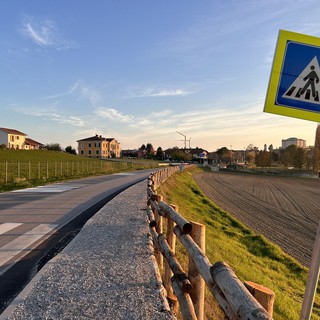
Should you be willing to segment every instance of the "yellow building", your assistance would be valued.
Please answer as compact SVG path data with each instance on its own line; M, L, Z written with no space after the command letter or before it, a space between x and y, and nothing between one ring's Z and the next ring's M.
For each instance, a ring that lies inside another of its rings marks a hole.
M79 140L77 140L78 144L78 155L91 158L119 158L121 150L120 147L120 143L116 139L112 138L105 138L100 135L95 134L95 136Z
M44 146L41 143L27 137L28 136L24 133L15 129L5 128L0 127L0 145L2 145L9 149L18 149L27 150L40 149Z

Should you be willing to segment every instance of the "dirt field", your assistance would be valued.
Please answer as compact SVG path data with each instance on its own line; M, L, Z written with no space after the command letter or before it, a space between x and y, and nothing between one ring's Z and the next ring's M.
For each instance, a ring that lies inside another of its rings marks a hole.
M306 266L310 265L312 251L320 218L320 180L316 179L279 177L231 173L224 173L198 173L194 177L199 186L207 196L211 199L220 207L227 211L250 228L262 234L267 238L278 245L287 253L295 258L301 263Z

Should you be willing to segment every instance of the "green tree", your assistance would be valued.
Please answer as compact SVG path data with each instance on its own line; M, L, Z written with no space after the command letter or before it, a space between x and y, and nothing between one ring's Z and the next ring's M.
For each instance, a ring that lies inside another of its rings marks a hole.
M296 153L298 148L296 145L291 145L287 147L286 150L289 154L290 158L290 164L292 164L293 165L295 157L296 157Z
M271 165L271 161L270 152L266 151L261 151L256 155L255 160L256 165L263 168L263 167L267 167Z
M297 146L295 145L291 145L286 148L286 149L281 151L280 158L280 162L286 167L295 165L295 161L297 150Z
M44 149L52 151L62 151L61 145L58 143L52 143L44 145Z
M285 151L281 153L280 156L280 162L281 162L283 166L288 167L290 163L290 156L289 152Z
M68 146L65 148L65 152L75 155L77 154L75 149L73 148L71 147L73 146Z
M303 166L305 166L307 161L306 156L306 150L302 148L297 148L294 160L294 166L300 169L302 169Z
M315 138L315 142L313 154L313 168L314 172L319 172L320 168L320 124L317 125L317 126Z
M279 153L272 151L271 154L271 160L274 162L278 162L280 157Z
M147 143L145 150L147 151L149 155L153 156L154 154L154 148L152 144L151 143Z
M192 155L184 152L184 151L179 150L175 150L172 154L172 159L178 161L182 161L186 162L187 161L191 161L192 159Z
M282 152L280 156L280 160L283 165L287 167L290 165L295 167L296 168L302 169L302 167L307 166L307 152L304 148L299 148L295 145L290 145Z
M157 148L156 155L157 159L162 160L163 160L164 153L161 147L160 146Z
M221 162L231 162L232 155L232 151L230 150L226 147L223 147L219 149L216 152L216 153L218 156L218 160Z
M308 170L313 169L314 171L314 148L308 148L306 151L306 169Z
M250 151L246 152L246 162L249 163L254 163L254 162L256 155L255 151L251 150L253 151Z

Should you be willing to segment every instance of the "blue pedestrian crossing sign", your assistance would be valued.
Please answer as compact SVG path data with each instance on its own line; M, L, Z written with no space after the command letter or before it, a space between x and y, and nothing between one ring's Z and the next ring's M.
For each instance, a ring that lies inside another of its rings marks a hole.
M282 30L280 30L271 73L268 90L265 103L264 112L266 112L303 119L320 122L320 69L319 65L320 59L320 38Z

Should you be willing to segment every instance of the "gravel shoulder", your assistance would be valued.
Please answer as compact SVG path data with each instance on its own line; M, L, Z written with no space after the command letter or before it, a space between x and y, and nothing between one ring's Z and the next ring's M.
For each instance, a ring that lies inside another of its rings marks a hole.
M107 319L144 319L151 320L174 319L161 293L163 289L161 282L157 281L157 270L154 263L153 248L150 240L146 212L146 180L123 192L108 203L92 218L85 225L79 233L65 249L48 263L0 317L0 319Z
M250 228L263 235L270 240L281 247L284 251L296 259L302 264L308 267L310 264L312 251L320 218L320 180L316 179L283 177L254 175L244 174L217 172L219 173L199 173L193 176L196 182L206 195L220 207L231 214Z

